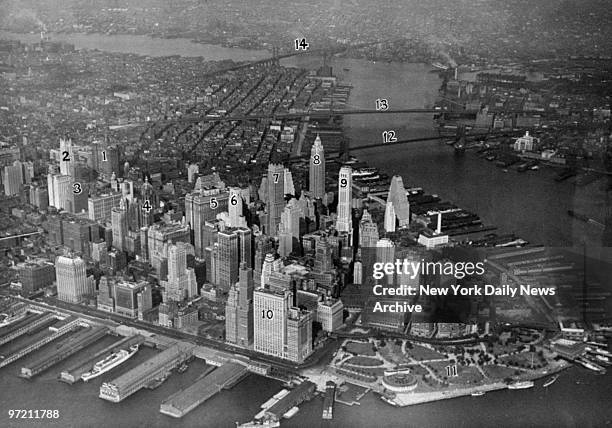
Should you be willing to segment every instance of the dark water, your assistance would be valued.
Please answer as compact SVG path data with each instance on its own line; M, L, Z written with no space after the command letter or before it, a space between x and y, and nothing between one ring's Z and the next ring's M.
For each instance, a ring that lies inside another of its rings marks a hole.
M599 219L603 218L605 204L599 182L578 190L570 183L555 183L550 171L520 174L512 171L506 173L469 153L458 159L447 145L435 142L356 152L359 157L390 173L402 175L407 186L420 186L481 215L485 222L496 225L504 232L514 232L533 242L560 246L583 242L583 238L598 240L600 232L585 224L575 222L565 214L568 209L574 209ZM230 391L223 391L179 421L159 413L159 404L167 397L194 379L203 369L203 364L195 363L182 375L173 374L161 387L153 391L143 390L116 405L97 398L99 385L142 361L154 351L146 350L120 368L88 384L67 385L54 380L60 369L70 364L70 359L32 381L26 381L15 376L22 364L18 362L0 370L0 426L125 427L164 427L172 425L190 427L232 427L235 421L248 421L257 413L261 404L282 388L278 382L252 375ZM318 398L301 406L299 414L281 425L289 427L337 426L344 427L404 426L461 427L498 426L599 427L612 425L612 374L597 376L578 367L565 372L548 390L538 386L532 390L492 392L483 397L467 397L399 409L389 406L370 394L366 395L359 406L336 405L333 422L321 421L322 400ZM391 108L422 107L433 104L439 84L437 75L428 73L429 67L421 64L391 64L354 60L334 59L335 72L354 85L348 107L373 108L376 98L388 98ZM373 117L361 116L347 117L345 124L354 146L380 141L382 130L394 130L400 139L433 134L431 115L386 115ZM135 40L121 36L82 35L75 38L64 36L78 46L144 54L205 56L212 58L212 52L187 40L172 40L172 47L162 40L139 37ZM59 409L62 417L57 421L12 421L7 418L7 409ZM283 61L285 65L316 66L321 64L320 58L300 57ZM241 60L249 56L239 49L234 57L231 50L222 52L227 58Z

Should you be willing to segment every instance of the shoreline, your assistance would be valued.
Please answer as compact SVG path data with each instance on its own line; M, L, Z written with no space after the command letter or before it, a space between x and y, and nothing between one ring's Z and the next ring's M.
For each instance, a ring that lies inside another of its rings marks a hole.
M469 396L475 392L488 392L508 389L508 383L498 382L458 389L418 393L397 394L396 397L389 400L393 403L398 407L404 407L455 398L465 396ZM548 377L561 372L573 366L572 364L563 361L560 365L547 372L528 376L520 377L515 381L534 381Z

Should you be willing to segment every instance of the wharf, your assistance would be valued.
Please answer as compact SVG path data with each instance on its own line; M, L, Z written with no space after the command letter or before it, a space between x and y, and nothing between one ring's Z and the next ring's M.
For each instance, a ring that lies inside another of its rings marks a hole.
M47 344L57 339L75 329L79 327L82 322L80 319L74 319L69 322L61 325L56 329L52 329L53 333L34 343L28 345L14 352L10 355L0 361L0 368L12 363L17 360Z
M101 385L100 390L99 397L112 402L119 402L143 388L151 382L157 379L163 378L169 374L171 370L184 362L193 356L193 350L196 346L190 343L176 342L165 350L125 373L109 382L105 382Z
M245 366L237 363L226 363L208 374L201 377L193 384L187 388L172 395L160 405L160 412L176 418L180 418L219 392L223 389L229 389L245 376L248 372Z
M314 396L316 389L316 385L309 381L304 381L275 403L269 408L265 410L265 415L273 418L279 420L290 410L305 401L310 399Z
M33 316L28 316L5 328L2 332L3 334L0 338L0 345L3 345L21 336L34 330L51 324L56 321L56 315L52 313L44 313Z
M66 343L62 345L59 349L53 350L21 368L20 376L26 378L30 379L40 373L83 349L88 346L99 340L107 334L108 329L104 327L95 327L93 328L86 328L82 331L78 333Z
M121 339L84 360L81 360L61 372L59 381L60 380L67 383L72 384L80 380L82 374L90 370L94 363L102 359L111 353L123 347L128 348L134 344L140 344L144 341L144 337L139 335L127 337Z

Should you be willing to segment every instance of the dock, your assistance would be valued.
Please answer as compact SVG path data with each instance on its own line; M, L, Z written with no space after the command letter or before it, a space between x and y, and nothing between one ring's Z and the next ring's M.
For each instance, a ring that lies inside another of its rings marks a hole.
M270 407L264 411L264 416L278 421L294 407L298 406L303 402L312 399L316 390L316 385L309 381L304 381L291 390Z
M5 328L1 331L2 335L0 338L0 346L20 337L21 336L28 333L56 322L56 318L55 314L47 312L48 313L37 314L34 316L28 316Z
M68 322L64 323L56 329L52 329L53 333L34 343L28 345L14 352L10 355L0 361L0 368L12 363L17 360L47 344L59 338L73 330L79 327L82 321L78 319L73 319Z
M40 373L76 353L88 346L99 340L107 334L108 330L106 327L94 327L92 328L86 328L79 332L72 338L58 349L44 355L21 368L20 376L25 378L30 379Z
M84 360L79 361L61 372L59 380L67 383L72 384L80 380L82 374L90 370L97 361L101 360L113 352L121 348L128 348L135 344L140 344L144 341L144 337L139 335L127 337L121 339Z
M248 372L246 367L237 363L226 363L210 373L200 378L193 384L187 388L172 395L160 405L160 412L176 418L180 418L219 392L223 389L229 389L244 377Z
M165 350L111 381L103 383L100 388L99 397L108 401L115 402L119 402L138 391L154 380L167 376L171 370L184 362L193 356L193 350L196 345L188 343L176 342Z

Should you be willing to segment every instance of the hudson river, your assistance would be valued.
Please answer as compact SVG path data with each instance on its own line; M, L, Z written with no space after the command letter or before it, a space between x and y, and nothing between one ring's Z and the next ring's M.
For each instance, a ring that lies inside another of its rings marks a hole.
M568 208L582 212L601 221L605 210L601 181L579 189L569 182L558 183L553 180L554 172L545 170L521 174L511 170L507 173L470 153L457 158L451 148L438 141L394 146L391 150L377 149L358 151L354 154L390 174L402 174L406 186L418 186L479 214L486 223L496 225L504 233L513 232L534 243L562 246L581 243L584 238L598 244L600 231L566 216ZM279 382L252 375L231 390L223 391L178 421L159 413L159 403L195 378L204 365L196 362L182 375L174 374L155 391L142 390L118 405L97 398L99 385L144 360L153 351L145 349L122 367L87 384L69 385L56 381L55 374L75 360L71 358L29 382L16 376L20 367L36 355L0 370L0 426L115 427L232 427L235 421L246 422L257 413L261 404L282 388ZM322 422L322 398L301 405L299 413L281 426L294 427L337 426L440 427L516 426L597 427L612 425L612 373L598 376L578 367L563 372L555 384L544 390L540 380L532 390L491 392L482 397L467 397L404 408L393 408L371 394L365 395L359 407L336 404L333 422ZM336 73L354 86L348 103L355 108L373 108L376 98L388 98L391 108L432 106L440 83L437 75L428 72L431 67L421 64L373 63L366 60L336 59L331 63ZM201 56L212 60L233 59L238 61L265 58L269 53L195 44L187 40L154 39L144 36L52 35L52 39L73 42L77 47L149 55L176 55ZM431 115L384 115L375 117L359 116L345 118L346 131L354 147L380 141L382 130L395 130L399 139L433 134ZM8 409L60 409L60 420L8 420ZM317 58L302 57L283 60L284 65L319 66ZM0 36L36 42L38 35L12 35L0 32Z

